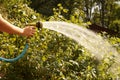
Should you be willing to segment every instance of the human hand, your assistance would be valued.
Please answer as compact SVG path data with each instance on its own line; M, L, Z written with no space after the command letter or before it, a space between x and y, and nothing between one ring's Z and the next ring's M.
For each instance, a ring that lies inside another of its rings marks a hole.
M27 26L24 28L23 29L22 35L25 36L29 37L34 35L36 31L36 30L35 26Z

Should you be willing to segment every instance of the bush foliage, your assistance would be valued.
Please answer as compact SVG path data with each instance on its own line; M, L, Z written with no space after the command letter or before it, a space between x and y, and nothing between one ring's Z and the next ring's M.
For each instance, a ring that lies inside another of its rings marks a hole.
M29 40L29 48L26 54L23 58L16 62L11 63L1 62L0 63L0 75L1 75L0 79L3 80L110 80L119 78L120 71L118 69L117 74L108 71L112 68L110 66L114 63L114 59L110 58L106 58L101 61L99 61L87 51L84 47L79 45L74 41L67 37L57 32L56 32L46 29L43 28L42 31L37 31L35 35L31 38ZM43 21L50 20L54 20L65 21L83 25L83 21L79 19L77 14L71 15L71 19L69 20L65 19L62 15L67 13L67 9L64 9L61 4L58 4L58 7L53 9L53 11L54 15L47 18L42 15L39 13L37 13L29 7L28 6L29 2L26 0L11 0L9 5L7 4L9 0L1 0L0 3L2 4L0 7L1 13L4 17L5 18L13 24L20 27L24 27L26 23L35 22L39 20ZM27 38L20 36L14 35L10 35L6 33L1 33L0 36L0 56L6 57L7 58L11 58L15 57L20 54L25 45L26 41ZM120 53L120 39L115 37L113 38L114 37L108 39L113 45L117 45L116 47Z

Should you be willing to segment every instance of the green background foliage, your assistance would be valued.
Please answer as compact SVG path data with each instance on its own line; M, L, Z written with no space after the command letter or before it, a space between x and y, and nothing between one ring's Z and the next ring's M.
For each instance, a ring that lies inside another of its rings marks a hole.
M12 63L0 62L0 75L4 75L0 77L1 80L111 80L119 78L120 70L118 70L115 75L115 73L110 72L111 67L110 66L114 63L114 59L112 58L106 58L101 61L98 60L93 56L82 46L77 44L76 42L69 38L57 32L43 28L41 31L37 31L35 35L31 38L29 40L29 48L26 54L23 58L16 62ZM95 15L91 21L86 17L91 14L86 10L83 9L84 6L87 9L91 10L91 7L96 0L91 0L92 2L89 0L39 0L10 0L12 1L6 0L0 0L0 11L4 18L13 24L22 28L28 23L39 21L62 21L71 22L79 25L83 25L86 23L92 23L93 19L98 23L102 22L99 18L95 18L96 16L100 16L100 13L95 12ZM20 54L26 42L26 38L21 36L6 34L8 33L1 33L0 36L0 56L8 58L12 58L15 57ZM116 29L116 24L119 24L119 6L117 5L113 12L115 13L109 13L115 16L111 21L112 23L109 24L111 29L117 30ZM118 37L110 37L103 34L105 38L107 38L112 45L120 52L120 38ZM87 7L88 2L91 3ZM108 5L108 9L109 11L109 7ZM32 8L28 7L31 6Z

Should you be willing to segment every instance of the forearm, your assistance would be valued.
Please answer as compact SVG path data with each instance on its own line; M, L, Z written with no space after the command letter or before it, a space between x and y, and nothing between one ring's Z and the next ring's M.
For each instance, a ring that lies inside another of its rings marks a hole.
M5 32L12 34L17 34L22 35L23 31L24 30L11 24L4 19L0 16L0 31Z

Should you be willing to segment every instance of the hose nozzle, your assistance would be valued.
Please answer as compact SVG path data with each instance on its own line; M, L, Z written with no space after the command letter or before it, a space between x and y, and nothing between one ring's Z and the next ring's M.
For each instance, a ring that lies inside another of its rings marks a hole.
M41 30L43 26L42 22L39 21L35 23L29 23L25 25L30 26L35 26L39 29L37 30Z
M39 20L36 24L36 27L39 29L37 30L41 30L43 26L43 25Z

